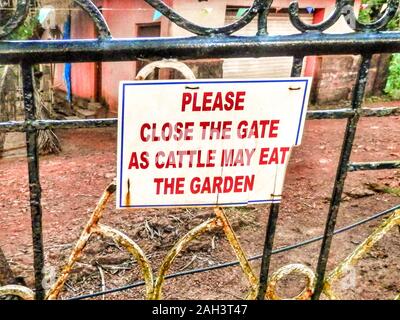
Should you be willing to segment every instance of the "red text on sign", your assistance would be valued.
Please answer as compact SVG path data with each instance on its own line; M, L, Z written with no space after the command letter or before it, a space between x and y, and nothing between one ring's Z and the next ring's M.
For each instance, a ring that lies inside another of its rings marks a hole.
M287 153L289 152L290 148L288 147L275 147L273 148L261 148L259 165L263 165L280 164L284 164L286 160Z
M178 122L174 124L168 122L165 123L159 128L156 123L145 123L141 126L140 133L140 137L143 142L147 142L152 141L152 142L161 141L168 141L172 140L177 141L182 141L180 140L188 141L193 140L193 132L194 122Z
M190 111L196 112L203 111L231 111L233 110L240 111L244 110L244 106L245 96L246 92L242 91L236 92L230 91L223 94L222 92L205 92L201 93L197 92L187 92L183 93L182 98L182 105L181 112Z

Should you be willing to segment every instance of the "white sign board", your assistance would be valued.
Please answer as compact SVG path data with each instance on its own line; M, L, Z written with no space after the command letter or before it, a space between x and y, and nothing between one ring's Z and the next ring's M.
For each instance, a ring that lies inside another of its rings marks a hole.
M121 82L119 96L117 208L210 206L243 206L249 204L280 202L285 173L292 147L300 144L305 120L310 89L311 78L291 78L287 79L166 81L141 81Z

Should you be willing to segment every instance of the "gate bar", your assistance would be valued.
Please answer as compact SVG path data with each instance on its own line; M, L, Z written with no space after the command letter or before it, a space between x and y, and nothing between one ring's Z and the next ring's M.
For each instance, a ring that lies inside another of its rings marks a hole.
M257 57L324 55L389 53L400 52L400 32L379 32L336 34L323 34L315 32L280 36L222 36L207 37L203 36L179 38L118 39L102 40L98 39L88 40L46 40L24 41L0 41L0 64L17 64L28 58L31 64L44 63L53 63L109 61L122 61L146 59L157 60L169 58L176 58L180 60L198 58L234 58Z
M324 280L331 244L333 238L337 215L338 213L345 181L347 175L349 162L354 141L356 133L357 125L361 115L360 112L367 82L372 55L368 55L362 56L362 59L352 100L352 108L355 112L353 116L349 118L347 124L339 162L334 186L327 220L325 228L324 236L321 248L316 272L317 274L317 278L314 293L311 299L318 300L322 292L324 285Z
M117 118L108 118L104 119L88 119L66 120L55 120L49 119L45 120L23 121L16 121L0 122L0 132L25 132L27 127L30 126L36 128L37 130L52 129L94 128L113 127L117 127ZM307 119L310 120L337 119L344 119L352 117L356 111L348 108L343 109L325 110L309 110L307 113ZM400 107L390 107L388 108L365 108L360 111L362 117L377 117L390 116L400 114Z
M261 264L259 288L258 289L257 300L264 300L268 284L268 278L271 259L273 252L273 246L277 222L279 214L280 204L278 203L271 203L270 210L267 227L265 238L264 246ZM303 66L304 56L293 56L293 63L291 73L291 77L300 77L302 70Z
M372 170L376 170L395 169L399 169L400 167L400 160L398 161L390 161L374 162L370 162L350 163L348 166L348 171L351 172L357 171Z
M309 110L307 113L307 120L324 119L345 119L354 116L355 110L348 108L341 108L343 109L319 110ZM384 107L380 108L362 108L359 112L362 117L379 117L390 116L400 114L400 107Z
M34 96L34 87L33 66L28 63L21 63L21 69L23 85L23 95L25 114L25 118L27 122L26 133L27 154L29 181L30 198L31 218L34 262L35 288L36 289L35 296L36 300L44 300L45 292L42 283L43 278L44 258L42 226L41 190L39 172L39 166L38 147L37 143L38 133L37 129L29 124L30 121L36 120L36 108Z
M268 284L268 278L271 259L276 228L276 226L279 214L280 204L278 203L271 203L268 223L265 238L264 247L263 251L262 256L259 285L257 297L257 300L264 300L265 298L267 288Z

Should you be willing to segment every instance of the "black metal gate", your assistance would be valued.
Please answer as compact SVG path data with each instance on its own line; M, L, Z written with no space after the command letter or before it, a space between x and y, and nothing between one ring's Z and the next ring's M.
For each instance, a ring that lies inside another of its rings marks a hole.
M0 132L26 132L31 214L34 253L35 291L37 300L46 297L42 285L44 261L42 234L42 215L38 149L37 141L38 131L48 128L87 128L117 126L117 119L67 120L36 120L32 67L36 64L46 63L113 61L124 61L142 59L152 60L169 58L180 59L254 57L294 56L292 77L300 76L304 58L310 55L361 54L362 60L354 90L350 108L308 111L307 119L348 119L341 152L324 235L299 244L283 248L279 252L286 251L322 239L322 243L316 273L317 277L312 299L318 299L324 287L326 267L332 240L335 233L346 231L362 223L398 210L399 205L346 228L335 231L335 224L341 200L345 180L348 172L363 170L396 169L400 167L400 161L392 161L368 163L350 163L350 157L359 119L363 116L387 116L399 111L395 108L366 109L362 106L372 54L400 52L400 33L384 31L389 22L396 15L400 0L390 0L385 11L378 20L370 24L363 24L357 20L353 8L354 0L337 0L335 9L327 20L315 25L307 25L299 19L299 5L295 1L290 5L288 18L301 33L287 36L269 36L266 28L269 10L273 0L255 0L251 8L235 23L219 28L210 28L199 26L187 20L160 0L144 0L174 23L196 35L188 38L116 39L112 37L106 22L97 7L90 0L74 0L78 5L89 14L96 26L99 36L97 40L21 41L0 41L0 64L19 64L22 72L25 112L25 121L0 122ZM272 250L279 209L279 204L272 204L268 221L263 254L251 259L262 259L257 299L264 299L267 288L271 255L278 252ZM4 37L21 25L28 14L29 0L19 0L13 18L0 28L0 38ZM347 34L328 34L323 32L333 25L342 16L355 32ZM248 24L258 15L258 35L244 37L230 35ZM206 271L238 264L234 262L191 271L191 273ZM130 288L134 285L108 291L111 292ZM170 275L179 276L186 273Z

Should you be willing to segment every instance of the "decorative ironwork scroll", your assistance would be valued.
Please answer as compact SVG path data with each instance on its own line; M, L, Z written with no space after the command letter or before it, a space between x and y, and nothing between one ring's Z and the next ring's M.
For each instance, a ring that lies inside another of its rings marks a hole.
M400 0L389 0L387 7L378 20L367 24L360 22L357 18L354 9L354 1L350 0L336 0L335 8L329 16L323 21L316 24L308 24L303 22L299 16L299 5L298 1L293 1L289 6L289 12L288 17L295 28L301 32L323 32L332 26L343 16L350 28L358 32L378 31L383 30L394 17L399 7ZM231 24L219 27L207 27L199 25L187 19L171 7L161 0L143 0L173 23L186 30L194 34L201 36L208 36L229 35L240 30L246 26L258 15L262 18L259 24L259 34L264 35L263 29L267 21L271 6L273 5L273 0L255 0L251 6L238 20ZM93 21L98 31L99 39L103 40L112 38L110 30L104 17L100 11L91 0L74 0L74 2L84 10L90 17ZM29 0L18 0L15 13L5 25L0 27L0 39L6 37L23 23L27 16L29 11Z

